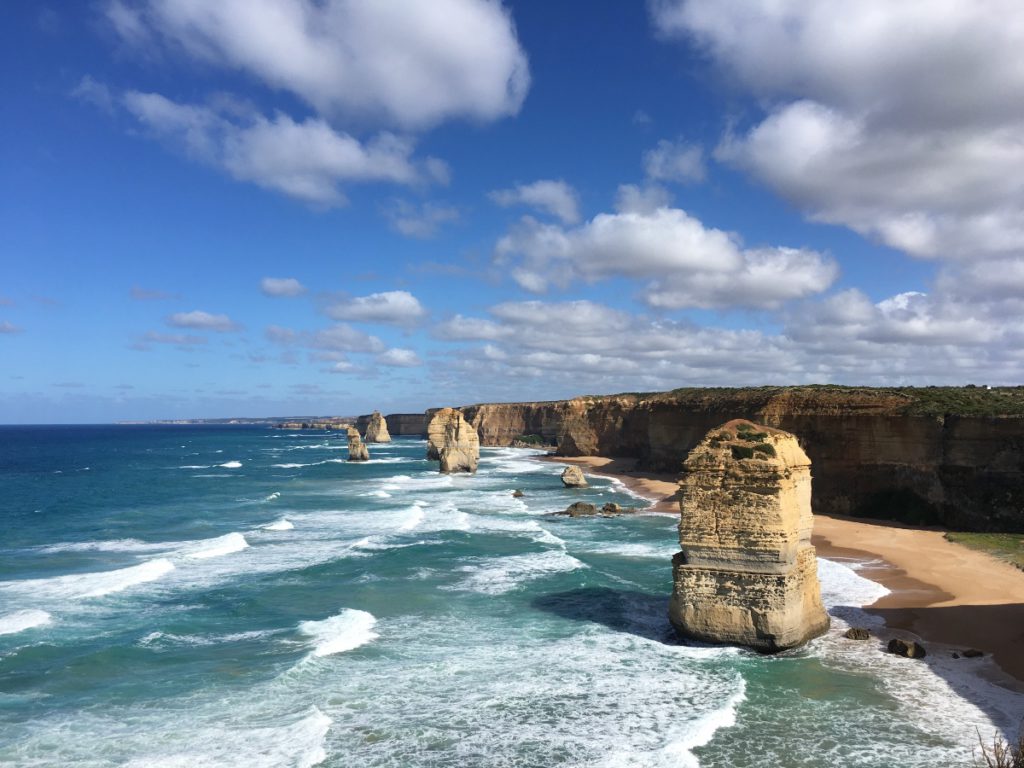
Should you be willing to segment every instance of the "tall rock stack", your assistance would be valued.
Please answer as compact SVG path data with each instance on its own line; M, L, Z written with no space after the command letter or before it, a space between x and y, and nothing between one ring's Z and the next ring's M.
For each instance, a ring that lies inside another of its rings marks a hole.
M365 431L364 441L367 443L384 443L391 442L391 438L386 421L379 411L374 411L371 415Z
M771 653L797 646L826 631L830 621L821 601L814 548L810 543L812 525L810 461L792 434L737 419L709 432L684 461L681 489L680 550L673 559L674 589L668 616L679 634L707 642L740 644Z
M365 461L369 460L369 453L367 447L363 442L357 429L350 427L347 429L349 461Z
M434 414L428 426L427 433L428 440L427 459L440 460L440 469L441 473L466 472L476 472L479 458L479 438L475 428L466 420L461 412L452 408L442 408Z

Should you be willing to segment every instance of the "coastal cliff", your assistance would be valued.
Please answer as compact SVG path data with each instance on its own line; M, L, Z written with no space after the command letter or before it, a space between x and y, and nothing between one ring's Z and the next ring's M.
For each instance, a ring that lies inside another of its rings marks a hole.
M673 559L674 589L668 616L679 634L707 642L742 644L770 654L800 645L828 630L829 620L822 603L817 575L815 551L810 541L812 526L810 461L793 435L738 419L713 430L686 457L680 482L680 551Z
M424 413L396 413L384 415L383 419L387 425L388 431L391 436L406 436L425 437L428 420L428 415ZM356 420L356 426L362 433L366 432L372 418L372 414L359 416Z
M684 389L663 393L618 395L533 403L479 404L460 409L479 434L483 445L504 446L525 435L537 435L558 445L559 456L593 455L637 459L639 468L678 473L686 456L712 427L737 417L796 434L815 467L813 506L817 512L941 524L969 530L1024 531L1024 389L930 388L881 389L825 387L769 387L742 389Z

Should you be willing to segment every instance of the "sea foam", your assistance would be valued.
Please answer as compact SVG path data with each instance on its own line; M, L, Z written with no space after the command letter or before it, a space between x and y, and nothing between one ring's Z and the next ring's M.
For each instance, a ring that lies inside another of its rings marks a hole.
M53 621L51 615L45 611L34 609L28 609L14 612L0 616L0 635L12 634L36 627L47 625Z
M282 518L274 522L262 526L262 530L273 531L285 531L294 529L294 524L285 518Z
M237 532L233 532L223 536L203 542L203 548L187 553L187 557L194 559L205 559L223 556L237 552L250 546L242 534Z
M339 614L320 621L304 621L299 626L299 632L312 638L315 645L311 655L319 657L341 653L352 650L377 639L378 635L372 631L377 621L373 615L365 611L353 609L345 609Z
M235 460L233 460L217 465L223 468L236 469L242 467L242 462Z

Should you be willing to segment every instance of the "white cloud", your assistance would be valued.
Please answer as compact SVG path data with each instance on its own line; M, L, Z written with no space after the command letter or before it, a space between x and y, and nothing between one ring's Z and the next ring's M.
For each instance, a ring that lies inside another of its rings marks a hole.
M278 278L266 277L261 280L261 290L263 294L272 297L294 297L305 293L306 289L296 278Z
M343 320L401 325L411 325L421 320L426 315L426 311L417 298L407 291L387 291L353 298L337 302L327 307L326 314L335 320Z
M381 353L387 348L380 339L344 323L340 323L330 327L313 331L297 331L289 328L273 325L266 327L265 336L268 341L285 347L299 347L317 351L313 359L339 362L347 359L344 353Z
M495 253L499 263L514 263L511 274L521 287L538 293L552 284L565 287L578 278L590 282L613 277L650 280L643 298L649 305L666 308L739 306L769 308L828 289L839 271L834 262L813 251L779 247L744 249L738 235L706 226L681 209L657 205L658 198L630 186L619 195L626 208L616 213L603 213L573 229L542 223L527 216L497 243Z
M706 175L702 146L679 139L674 142L666 140L659 141L655 148L646 152L643 157L644 170L649 179L656 181L669 181L683 183L693 183L703 181Z
M142 338L143 344L155 343L171 345L183 347L189 347L206 344L207 340L205 337L188 334L167 334L150 331L145 334Z
M173 327L189 328L220 332L229 332L239 330L239 326L234 323L226 314L213 314L199 310L194 310L189 312L181 312L173 314L167 318L167 323Z
M359 2L355 0L223 0L213 3L190 0L114 0L107 5L107 18L128 43L147 44L156 37L197 60L246 73L264 82L269 88L288 90L326 116L366 116L406 127L426 127L450 118L492 120L517 113L529 87L528 61L518 42L510 13L496 0L390 0L386 2Z
M513 188L492 191L489 196L493 202L502 207L510 207L516 205L526 205L554 216L566 224L576 224L580 219L578 195L571 185L562 180L539 180L528 184L519 185Z
M98 81L89 75L85 75L71 92L72 96L81 101L92 105L106 112L113 112L115 104L114 96L107 85Z
M348 134L336 131L322 119L310 118L297 122L283 113L276 113L272 119L256 113L177 103L159 94L130 91L124 94L123 102L128 111L157 136L179 145L193 158L222 169L238 180L250 182L311 203L330 206L342 205L347 201L339 186L346 183L378 181L406 185L422 184L425 179L423 166L413 159L412 139L383 132L365 143Z
M414 367L423 364L413 349L392 348L377 356L377 362L385 366L400 367Z
M449 222L457 221L460 216L459 211L456 207L427 202L417 205L404 200L397 200L385 209L385 214L394 229L405 236L426 239L434 236L442 225Z
M0 334L14 334L22 332L23 328L8 321L2 321L0 324Z
M747 170L820 221L842 224L915 256L966 259L1020 254L1024 226L1024 82L1019 52L1024 46L1024 19L1015 0L964 3L953 0L865 0L853 4L835 0L654 0L652 10L656 26L664 34L693 41L770 108L766 117L751 129L726 137L716 156Z

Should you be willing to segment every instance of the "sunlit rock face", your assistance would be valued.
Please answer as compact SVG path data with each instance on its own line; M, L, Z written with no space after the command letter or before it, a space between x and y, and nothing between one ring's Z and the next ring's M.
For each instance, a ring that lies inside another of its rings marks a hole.
M384 443L391 442L391 438L386 420L379 411L374 411L370 417L365 430L364 438L364 442L369 443Z
M436 412L429 423L427 432L428 440L427 458L439 460L441 473L468 472L476 472L479 459L479 439L476 429L465 419L460 411L452 408L443 408Z
M709 432L684 461L681 489L679 533L681 550L673 559L674 590L668 614L678 634L708 642L738 644L773 653L802 644L826 631L830 621L821 601L814 549L810 542L812 525L810 461L792 434L737 419Z
M367 447L363 442L357 429L350 427L347 430L349 461L365 461L369 460L369 453Z

